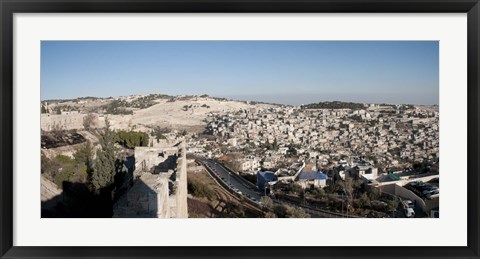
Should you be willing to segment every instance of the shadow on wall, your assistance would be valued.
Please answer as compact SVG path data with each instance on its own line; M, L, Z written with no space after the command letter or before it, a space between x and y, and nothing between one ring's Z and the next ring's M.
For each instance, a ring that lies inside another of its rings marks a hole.
M117 174L116 172L114 183L107 187L103 188L97 193L90 189L86 183L80 183L65 181L62 184L63 190L62 194L56 196L46 201L41 201L41 218L110 218L113 214L113 203L120 199L132 183L134 159L133 157L127 157L127 160L122 163L118 163Z
M63 184L63 193L54 197L47 201L41 203L41 218L111 218L113 213L112 208L112 187L102 188L98 195L90 191L87 185L83 183L75 183L64 181Z
M154 168L154 172L152 173L157 174L163 172L168 172L169 169L177 168L176 167L177 156L175 155L169 155L166 160L160 163L156 166Z
M135 183L127 193L121 197L119 201L115 203L113 210L113 217L120 218L155 218L159 217L162 218L169 217L169 212L168 193L167 186L162 186L167 182L161 183L159 180L159 175L155 175L148 173L146 173L136 180Z

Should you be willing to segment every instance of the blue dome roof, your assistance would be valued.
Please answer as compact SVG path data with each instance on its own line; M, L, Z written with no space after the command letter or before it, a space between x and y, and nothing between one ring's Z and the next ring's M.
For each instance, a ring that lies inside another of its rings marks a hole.
M311 171L307 172L303 172L299 175L299 179L302 180L312 180L319 179L321 180L328 179L328 176L325 174L319 171Z

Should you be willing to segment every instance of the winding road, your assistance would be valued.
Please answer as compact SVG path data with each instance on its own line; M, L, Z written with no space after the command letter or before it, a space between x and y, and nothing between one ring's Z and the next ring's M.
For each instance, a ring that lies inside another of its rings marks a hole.
M232 191L258 204L262 195L252 184L248 183L238 175L236 173L232 172L219 163L215 162L215 161L203 158L197 158L211 173L215 174L216 178L222 181Z

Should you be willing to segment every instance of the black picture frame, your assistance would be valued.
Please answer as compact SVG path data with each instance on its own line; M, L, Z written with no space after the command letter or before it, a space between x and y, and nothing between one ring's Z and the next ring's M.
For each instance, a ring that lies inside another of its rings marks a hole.
M480 4L478 0L337 0L178 0L82 0L64 1L54 0L0 0L1 22L1 63L0 76L2 84L1 89L1 118L2 126L0 130L1 151L0 160L0 183L1 193L0 210L1 214L0 229L0 258L55 258L77 257L84 258L249 258L394 258L479 258L479 183L478 171L480 165L478 157L479 139L479 72L479 48L480 44L479 23ZM118 13L129 13L176 12L183 13L268 13L272 12L289 13L425 13L467 13L468 47L468 137L468 234L468 245L464 247L25 247L13 246L13 149L13 138L15 131L13 124L13 17L14 13Z

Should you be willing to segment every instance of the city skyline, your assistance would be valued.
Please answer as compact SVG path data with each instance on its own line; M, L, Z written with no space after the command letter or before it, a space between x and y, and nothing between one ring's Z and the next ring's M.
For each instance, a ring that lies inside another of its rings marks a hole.
M102 97L157 93L172 95L197 95L206 94L217 97L295 105L335 100L370 103L417 104L438 104L439 95L438 78L438 41L371 41L367 42L351 41L43 41L41 45L41 99L69 99L88 96Z

